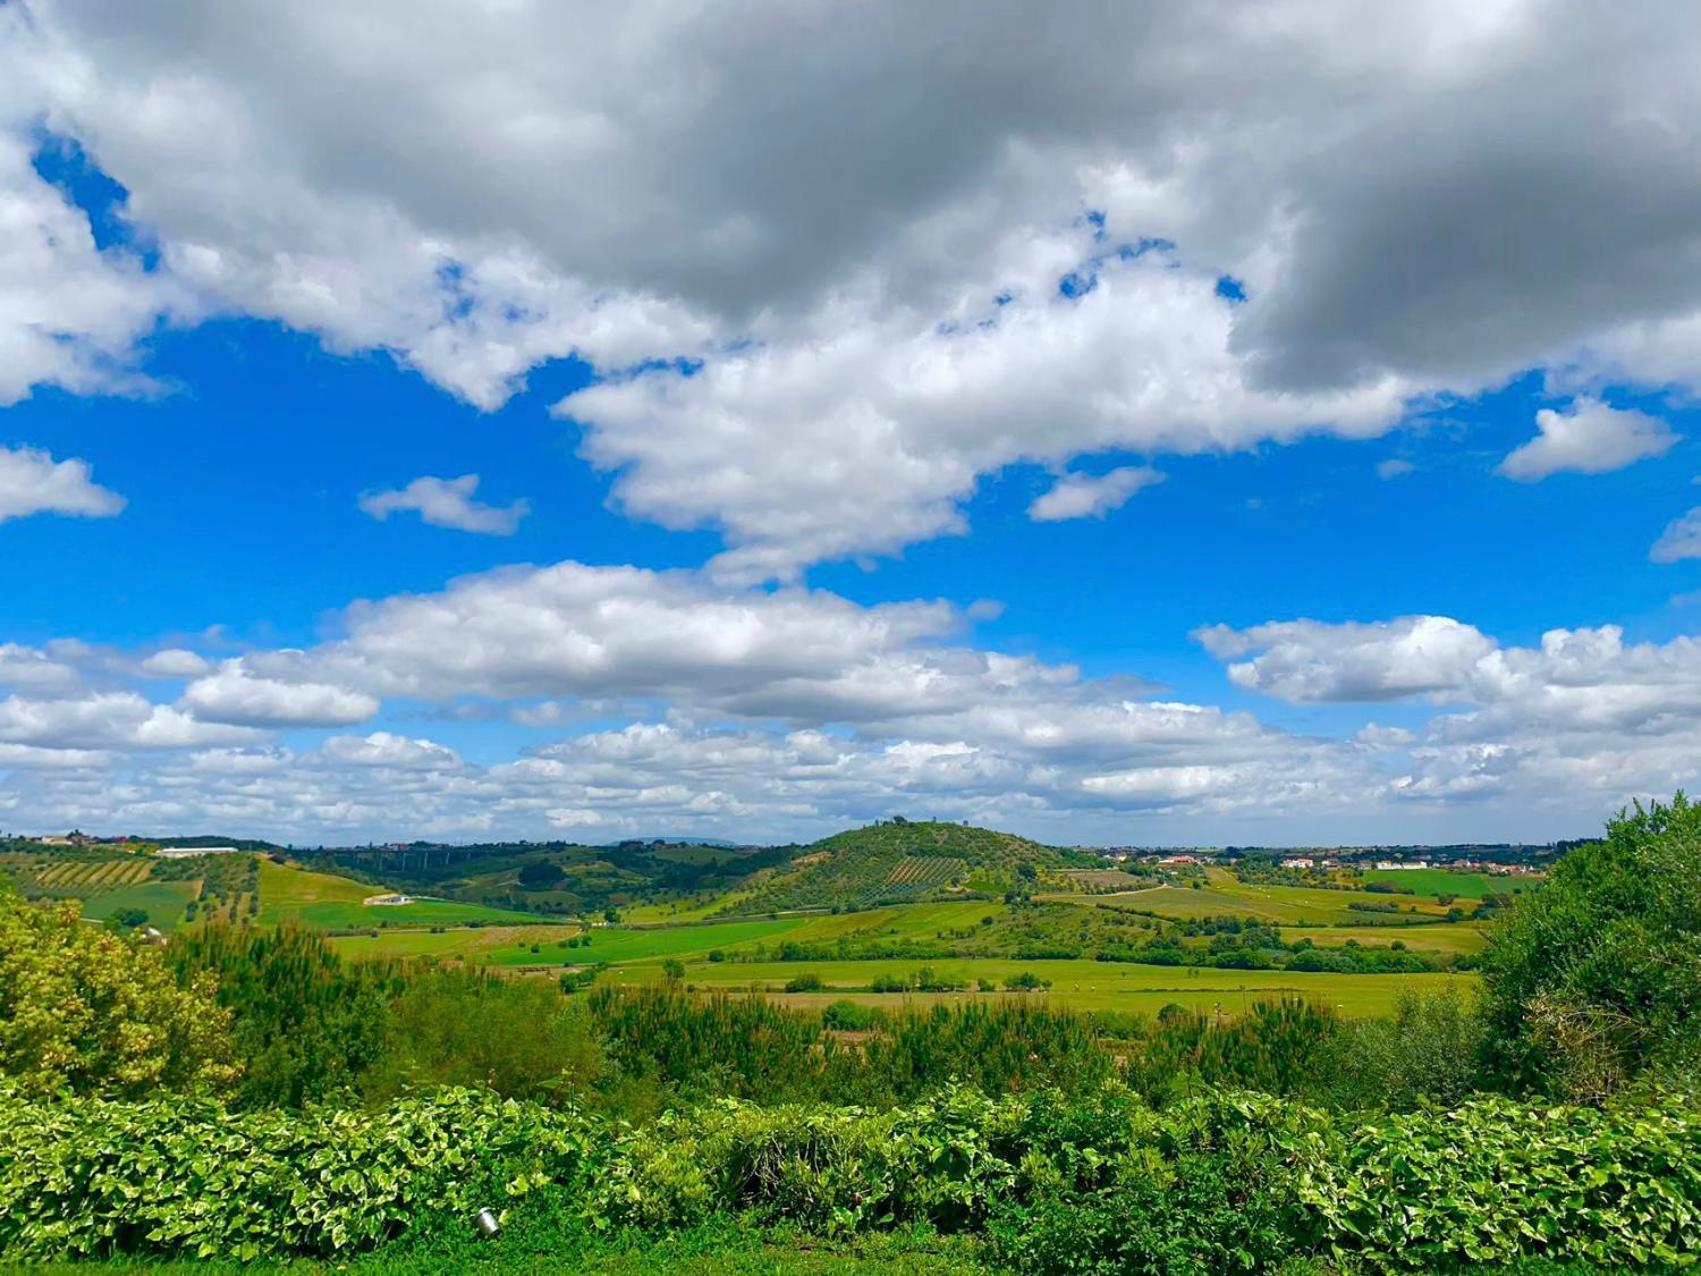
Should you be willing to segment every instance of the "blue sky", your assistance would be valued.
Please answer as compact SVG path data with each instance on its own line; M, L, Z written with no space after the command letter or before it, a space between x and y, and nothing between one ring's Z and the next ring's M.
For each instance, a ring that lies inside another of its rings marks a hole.
M941 64L918 15L883 33L744 16L706 50L679 31L609 20L560 64L538 59L560 17L521 7L460 50L425 23L380 54L339 22L280 17L265 40L187 1L108 25L73 3L0 8L0 127L0 211L19 232L0 273L0 588L0 827L219 832L300 840L488 836L805 838L894 812L976 820L1059 841L1207 843L1543 838L1584 834L1624 801L1693 784L1701 764L1701 503L1694 440L1701 421L1701 211L1670 163L1701 151L1696 95L1648 71L1696 41L1692 14L1652 11L1609 56L1520 16L1463 28L1445 4L1413 7L1411 48L1329 46L1312 6L1276 6L1279 50L1255 23L1160 30L1158 46L1240 48L1260 69L1245 83L1204 70L1089 103L1032 91L1060 67L1045 40L1013 61L990 28ZM1384 110L1317 140L1367 68L1386 81ZM690 64L699 101L642 103L643 76ZM464 59L509 78L510 92L449 91L440 72ZM1140 31L1110 31L1103 56L1155 57ZM776 114L746 83L755 65L795 108ZM1594 94L1620 103L1578 136L1576 109ZM800 46L837 72L787 78ZM179 20L201 32L193 64L169 38ZM342 115L301 94L309 63ZM937 138L912 128L954 102Z

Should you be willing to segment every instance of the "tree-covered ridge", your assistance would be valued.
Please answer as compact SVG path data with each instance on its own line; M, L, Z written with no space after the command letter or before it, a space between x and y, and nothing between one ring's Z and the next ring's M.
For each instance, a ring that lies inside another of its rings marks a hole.
M910 821L900 817L832 835L800 849L788 870L776 873L750 894L721 910L727 914L842 907L866 907L943 898L992 898L1018 889L1025 893L1040 881L1041 870L1102 867L1100 859L1091 853L1049 847L1012 833L941 821Z
M945 821L912 821L900 817L833 834L805 847L803 856L824 852L835 855L852 852L877 850L921 857L943 856L963 859L975 867L1015 868L1024 863L1048 866L1096 867L1100 861L1093 854L1047 846L1022 836L981 827Z
M442 845L422 842L390 847L332 848L301 854L309 867L399 889L469 903L558 915L592 915L637 904L681 901L737 889L754 875L790 861L797 847L726 847L674 842L634 841L595 846L560 841Z

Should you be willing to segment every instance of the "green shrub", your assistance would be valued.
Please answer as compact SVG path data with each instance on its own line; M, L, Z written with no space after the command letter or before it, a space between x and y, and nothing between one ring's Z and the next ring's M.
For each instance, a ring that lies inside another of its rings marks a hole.
M984 1234L996 1261L1030 1274L1254 1272L1309 1257L1336 1271L1455 1271L1473 1263L1588 1262L1610 1271L1687 1263L1701 1250L1701 1125L1693 1104L1673 1098L1647 1107L1533 1109L1500 1099L1370 1121L1339 1117L1268 1095L1212 1091L1155 1111L1126 1089L1114 1085L996 1097L962 1086L889 1110L797 1104L762 1107L729 1100L666 1114L637 1129L542 1106L456 1090L371 1111L231 1112L207 1100L29 1102L15 1092L0 1093L0 1251L8 1260L113 1254L210 1256L343 1255L405 1234L467 1229L472 1209L508 1205L589 1228L675 1229L736 1217L839 1236L915 1225Z
M164 963L160 950L109 930L83 924L78 902L31 904L8 892L0 892L0 1073L28 1094L43 1095L63 1091L131 1097L168 1089L223 1088L239 1074L228 1043L229 1013L213 1003L211 981L204 973L182 988Z
M1160 1104L1203 1087L1237 1087L1290 1097L1323 1098L1333 1083L1343 1028L1333 1012L1298 999L1255 1004L1246 1015L1226 1020L1172 1005L1161 1010L1156 1025L1132 1048L1127 1067L1128 1082L1153 1102Z
M557 985L541 979L507 978L457 969L415 971L383 1016L384 1050L363 1081L364 1091L375 1097L389 1097L409 1090L448 1085L486 1087L506 1097L582 1096L603 1071L603 1055L584 1005L561 997Z
M1042 990L1050 987L1050 981L1042 978L1029 971L1024 970L1018 974L1008 976L1004 981L1004 988L1013 991L1031 991Z
M848 999L840 999L829 1004L822 1012L823 1028L840 1031L866 1031L876 1024L885 1022L885 1015L876 1009Z
M1100 1044L1088 1020L1073 1012L1008 999L993 1003L938 1004L891 1015L883 1030L864 1042L860 1069L848 1069L839 1094L871 1103L911 1101L953 1081L977 1087L989 1095L1036 1091L1056 1087L1072 1092L1092 1093L1115 1074L1115 1059Z
M1425 1102L1450 1106L1464 1101L1478 1086L1485 1027L1479 1008L1453 987L1433 992L1399 991L1393 1017L1365 1020L1348 1026L1338 1037L1337 1065L1329 1070L1341 1082L1333 1097L1346 1106L1408 1109Z
M344 962L321 933L292 925L267 929L223 925L178 933L165 953L180 982L193 986L216 986L217 1003L230 1018L230 1039L244 1066L236 1097L246 1106L297 1105L352 1092L383 1052L386 1008L404 984L404 968L395 961Z
M622 1140L602 1181L602 1207L616 1221L650 1228L690 1225L718 1212L751 1211L765 1221L788 1220L831 1235L915 1219L958 1226L985 1218L991 1201L1014 1180L1013 1166L988 1151L994 1129L1018 1120L1019 1108L964 1090L954 1090L911 1108L877 1113L855 1108L757 1107L729 1100L692 1113L670 1114Z
M411 1230L464 1226L473 1209L499 1208L545 1186L577 1184L602 1145L602 1136L572 1110L553 1110L472 1093L452 1091L370 1112L328 1110L231 1112L208 1101L172 1098L134 1104L81 1099L46 1108L0 1094L0 1253L18 1258L162 1254L249 1259L265 1255L327 1255L368 1248Z
M1652 1065L1692 1069L1701 1053L1701 810L1679 794L1670 806L1641 807L1608 823L1605 841L1576 848L1556 863L1545 886L1501 908L1482 964L1494 1057L1506 1081L1572 1098L1598 1100Z
M1701 1248L1701 1124L1693 1110L1680 1106L1534 1109L1501 1099L1486 1099L1449 1111L1424 1111L1348 1128L1341 1137L1303 1157L1298 1193L1318 1245L1339 1257L1354 1253L1383 1269L1445 1270L1469 1263L1507 1262L1524 1255L1625 1267L1693 1263Z

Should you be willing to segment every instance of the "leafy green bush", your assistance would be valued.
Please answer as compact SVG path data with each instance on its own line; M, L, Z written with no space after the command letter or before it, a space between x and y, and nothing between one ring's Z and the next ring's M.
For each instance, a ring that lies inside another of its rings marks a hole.
M1337 1065L1328 1071L1339 1081L1332 1096L1336 1102L1349 1107L1384 1107L1404 1111L1425 1102L1449 1106L1462 1102L1478 1087L1485 1027L1479 1007L1452 987L1429 993L1406 989L1399 992L1393 1017L1366 1020L1349 1025L1338 1039Z
M473 1209L502 1206L547 1185L577 1185L603 1137L572 1110L552 1110L466 1091L448 1091L428 1099L404 1101L374 1112L328 1110L231 1112L207 1100L165 1099L133 1104L84 1099L43 1107L0 1093L0 1253L19 1258L171 1253L245 1259L274 1254L326 1255L371 1247L411 1229L464 1225Z
M1609 822L1605 841L1580 846L1557 862L1544 889L1522 896L1502 911L1483 962L1493 1047L1505 1078L1516 1085L1541 1087L1564 1097L1599 1100L1651 1065L1692 1069L1701 1055L1701 810L1679 793L1669 807L1656 803Z
M840 999L829 1004L822 1012L822 1021L824 1029L840 1031L867 1031L877 1023L884 1023L886 1018L884 1013L875 1008L847 999Z
M583 1095L604 1070L603 1054L583 1004L562 998L556 985L544 980L499 977L472 970L416 970L383 1016L384 1049L362 1082L369 1096L382 1097L439 1086L478 1086L510 1098Z
M239 1070L230 1057L227 1012L211 1003L211 980L203 975L188 988L180 988L155 947L82 923L77 902L29 904L8 891L0 893L0 1073L26 1092L43 1096L61 1090L84 1094L141 1095L160 1089L218 1088L232 1083Z
M0 1254L9 1259L106 1254L232 1256L346 1254L406 1234L464 1231L480 1205L571 1220L576 1228L679 1229L737 1216L839 1236L915 1225L983 1234L996 1261L1028 1273L1203 1273L1269 1271L1287 1259L1313 1257L1339 1272L1429 1270L1532 1259L1591 1262L1610 1270L1690 1263L1701 1248L1701 1126L1694 1103L1672 1099L1647 1107L1533 1109L1500 1099L1366 1122L1247 1092L1207 1092L1156 1112L1124 1087L994 1097L964 1086L892 1110L721 1102L666 1114L639 1128L473 1092L451 1091L369 1112L232 1113L207 1100L29 1102L15 1092L0 1093Z
M1332 1083L1344 1028L1334 1013L1298 999L1256 1004L1244 1016L1223 1020L1205 1013L1167 1007L1144 1038L1135 1042L1126 1067L1128 1082L1151 1101L1160 1104L1204 1087L1234 1086L1284 1096L1322 1099Z
M696 1223L717 1212L752 1211L761 1219L795 1221L830 1235L916 1219L960 1225L985 1219L990 1201L1014 1180L1014 1167L988 1150L994 1131L1018 1121L1021 1109L1010 1101L996 1102L974 1091L954 1089L912 1108L873 1112L857 1108L759 1107L728 1100L695 1112L670 1114L621 1141L603 1179L603 1202L612 1220L645 1227L676 1227Z
M1535 1109L1500 1099L1479 1100L1449 1112L1425 1111L1352 1127L1301 1158L1298 1189L1318 1246L1341 1258L1354 1254L1383 1269L1440 1270L1470 1263L1508 1262L1525 1254L1627 1267L1694 1263L1701 1250L1701 1120L1686 1106Z
M383 1053L386 1007L405 985L405 968L395 961L344 962L320 932L289 925L266 929L222 925L178 932L165 954L180 982L193 987L216 987L217 1003L230 1018L230 1036L244 1069L236 1094L245 1106L297 1105L352 1092Z

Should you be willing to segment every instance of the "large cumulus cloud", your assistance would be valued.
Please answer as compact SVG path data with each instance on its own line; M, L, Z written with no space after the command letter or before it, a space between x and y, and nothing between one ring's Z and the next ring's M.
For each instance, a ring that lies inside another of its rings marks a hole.
M124 215L159 247L157 272L62 233L51 270L82 271L90 285L55 296L71 341L13 353L0 385L109 383L153 318L236 310L317 333L334 349L384 349L470 403L498 406L541 361L576 353L611 381L563 404L628 511L672 526L713 525L727 536L726 577L786 576L820 558L879 553L962 528L961 502L985 476L1018 459L1055 465L1091 451L1200 452L1329 431L1355 437L1387 429L1430 394L1471 393L1528 367L1548 367L1557 386L1698 384L1701 322L1701 89L1691 73L1701 22L1693 5L1428 1L1364 16L1350 3L792 5L782 10L656 0L626 7L513 4L472 12L446 1L271 7L262 18L205 0L118 8L76 0L31 0L0 12L2 189L42 207L30 224L70 215L18 156L42 126L75 138L131 193Z

